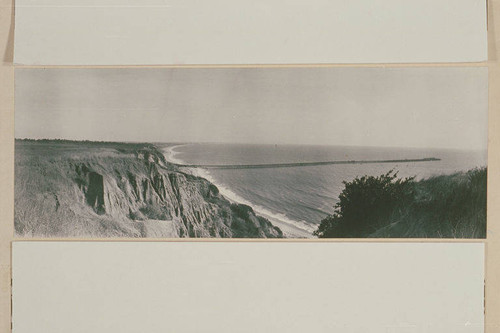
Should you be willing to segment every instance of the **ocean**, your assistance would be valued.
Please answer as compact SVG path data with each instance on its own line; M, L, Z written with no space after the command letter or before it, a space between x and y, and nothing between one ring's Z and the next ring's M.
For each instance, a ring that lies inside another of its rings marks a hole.
M434 149L354 147L297 145L214 144L183 144L181 145L167 145L164 149L167 160L176 164L191 165L229 165L234 166L268 164L309 163L331 161L369 161L435 158L441 159L437 161L358 164L311 165L293 167L241 168L217 169L218 168L184 167L186 171L205 178L214 183L225 197L231 201L249 205L260 215L266 217L289 237L311 237L322 219L333 212L334 207L343 188L343 182L352 180L358 176L370 175L377 176L392 170L397 171L400 177L415 176L417 180L437 175L449 174L487 165L487 151L470 151Z

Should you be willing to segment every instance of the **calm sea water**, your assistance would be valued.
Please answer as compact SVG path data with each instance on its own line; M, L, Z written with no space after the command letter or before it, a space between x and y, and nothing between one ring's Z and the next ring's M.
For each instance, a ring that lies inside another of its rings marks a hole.
M194 164L198 165L221 164L233 165L287 163L314 162L344 160L381 160L414 159L433 157L441 159L440 161L401 163L355 164L338 165L306 166L287 168L243 169L191 169L192 172L204 177L215 183L226 197L230 200L250 205L260 214L268 218L282 229L290 236L308 237L324 217L333 212L333 208L343 188L342 181L350 181L357 176L370 175L376 176L387 172L392 169L396 170L401 177L414 176L418 179L427 178L434 175L450 174L459 171L465 171L476 167L487 166L487 155L485 151L470 151L448 150L325 146L214 144L187 144L165 148L167 159L182 164Z

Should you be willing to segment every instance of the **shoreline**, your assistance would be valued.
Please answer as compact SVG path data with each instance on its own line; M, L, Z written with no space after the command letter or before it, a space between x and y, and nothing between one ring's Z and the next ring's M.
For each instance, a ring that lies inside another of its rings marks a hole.
M311 231L295 226L301 222L293 221L293 222L287 217L282 214L272 212L265 208L255 204L243 198L225 186L216 182L212 175L206 169L194 167L183 167L184 161L174 158L178 152L173 151L176 148L188 145L189 144L179 144L161 148L167 161L167 162L175 164L186 172L195 176L205 178L216 186L224 197L229 201L233 203L242 204L249 206L255 211L255 213L267 219L275 226L281 229L286 238L316 238L312 235L312 231L316 228L309 226L304 222L302 222L305 226L310 228ZM290 220L291 222L284 221L284 219ZM284 216L280 219L279 215L283 215Z

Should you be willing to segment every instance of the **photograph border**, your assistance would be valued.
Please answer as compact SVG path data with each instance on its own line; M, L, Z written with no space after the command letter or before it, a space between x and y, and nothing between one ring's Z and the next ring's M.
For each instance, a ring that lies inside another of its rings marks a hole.
M13 0L0 0L0 40L2 59L0 70L0 154L0 186L2 190L0 196L0 331L11 332L11 243L17 241L93 241L104 240L110 242L137 241L148 241L217 242L253 242L268 241L303 242L400 242L402 239L336 239L306 240L295 239L275 240L237 239L137 239L69 239L65 238L43 239L20 239L14 237L13 218L14 150L14 83L13 42L14 29L13 22L14 11ZM500 61L500 0L488 0L488 25L489 59L487 63L425 64L390 64L368 65L300 65L296 67L366 67L453 66L482 66L486 64L489 68L489 129L488 162L488 207L487 214L488 231L487 240L403 239L403 242L480 242L486 244L485 325L485 333L500 332L500 246ZM18 66L25 68L41 68L50 67L83 68L91 66ZM242 66L243 67L292 67L292 65L260 66ZM128 67L146 67L144 66L92 66L113 68ZM182 67L240 67L238 66L203 66L179 66ZM179 67L177 66L146 66L149 67Z

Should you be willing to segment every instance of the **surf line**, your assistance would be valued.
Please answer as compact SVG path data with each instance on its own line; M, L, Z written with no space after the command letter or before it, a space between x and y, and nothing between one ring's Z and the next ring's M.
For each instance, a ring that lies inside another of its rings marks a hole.
M440 159L431 157L432 158L412 159L381 160L359 160L337 161L313 162L286 163L270 164L260 164L238 165L221 165L209 164L205 165L199 164L185 164L171 163L179 167L201 168L206 169L248 169L271 168L289 168L293 167L316 166L326 165L345 164L368 164L391 163L406 163L425 162L440 161Z

